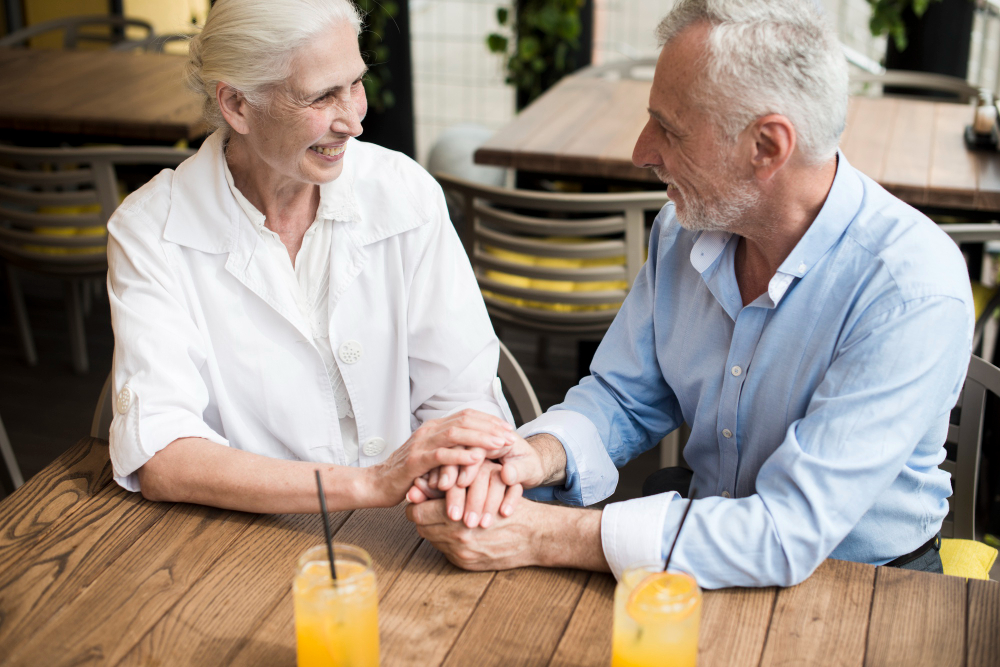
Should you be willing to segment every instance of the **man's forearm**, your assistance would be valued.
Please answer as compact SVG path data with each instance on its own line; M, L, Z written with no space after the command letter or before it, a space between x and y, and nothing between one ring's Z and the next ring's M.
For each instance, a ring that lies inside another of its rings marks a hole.
M527 440L538 452L543 471L543 477L542 486L552 486L565 483L566 475L567 458L565 450L559 439L552 435L545 433L530 436Z
M537 526L538 564L549 567L565 567L606 572L610 569L604 554L601 539L601 525L602 511L551 505L542 506L544 521Z

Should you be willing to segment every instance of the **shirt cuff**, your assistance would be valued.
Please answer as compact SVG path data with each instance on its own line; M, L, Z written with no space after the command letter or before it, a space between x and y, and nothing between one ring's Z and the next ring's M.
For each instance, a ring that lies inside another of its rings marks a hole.
M674 497L680 497L675 491L661 494L610 504L604 508L601 521L601 535L604 554L614 576L620 580L622 573L631 566L663 561L663 533L667 511Z
M519 428L518 433L524 438L543 433L551 435L559 440L567 454L566 483L561 487L551 487L550 497L545 497L546 491L539 490L533 494L525 494L536 500L555 500L574 505L591 505L608 497L615 491L618 479L618 471L608 454L595 425L582 414L568 410L558 410L546 413Z

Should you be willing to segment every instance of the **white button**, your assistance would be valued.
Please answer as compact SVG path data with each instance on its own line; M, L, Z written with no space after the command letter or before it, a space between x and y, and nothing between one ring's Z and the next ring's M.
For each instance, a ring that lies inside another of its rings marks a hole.
M117 408L119 413L124 414L127 412L131 404L132 398L132 393L129 387L126 384L120 391L117 397Z
M363 350L361 345L358 341L350 340L343 343L339 349L339 356L341 361L347 364L353 364L357 362L361 359Z
M730 493L727 491L723 491L722 496L722 497L726 498L730 498Z
M742 371L742 369L738 366L733 366L731 370L731 372L733 376L737 376L741 375Z
M723 429L722 433L725 438L731 438L733 434L732 433L729 429Z
M379 437L374 437L365 441L362 448L363 454L366 456L372 457L377 456L382 453L385 448L386 444L385 440Z

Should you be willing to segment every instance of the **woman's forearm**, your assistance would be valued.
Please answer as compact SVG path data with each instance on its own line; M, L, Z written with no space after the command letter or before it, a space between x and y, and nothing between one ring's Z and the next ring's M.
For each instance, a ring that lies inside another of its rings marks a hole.
M138 471L141 490L146 499L158 501L184 502L257 513L310 513L320 511L314 471L320 469L328 507L332 511L394 504L387 494L379 493L369 469L358 468L329 464L275 459L228 447L200 438L183 438L175 441L159 452Z

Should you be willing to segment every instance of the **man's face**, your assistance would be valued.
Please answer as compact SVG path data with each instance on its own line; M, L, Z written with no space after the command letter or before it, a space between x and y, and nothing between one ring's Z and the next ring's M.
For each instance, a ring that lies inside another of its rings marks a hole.
M736 231L750 209L756 204L759 194L749 166L739 158L741 145L725 139L706 111L697 104L695 95L703 66L699 61L705 51L709 28L708 24L696 24L686 29L663 48L658 60L649 101L650 118L640 135L633 152L633 162L636 166L652 168L657 177L667 185L667 194L674 203L678 222L690 230L714 229ZM725 104L725 99L718 99L717 104Z

